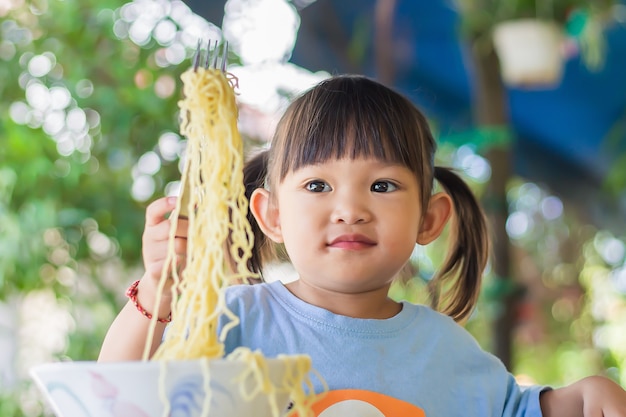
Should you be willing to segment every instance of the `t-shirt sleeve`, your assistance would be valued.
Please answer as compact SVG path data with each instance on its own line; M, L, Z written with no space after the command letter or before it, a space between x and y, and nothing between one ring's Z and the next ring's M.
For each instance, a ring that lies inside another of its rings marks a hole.
M437 316L439 320L432 316L430 322L436 323L441 339L436 350L439 354L444 356L439 363L447 367L445 357L455 358L446 369L450 378L458 382L458 386L455 390L458 397L462 399L461 404L471 404L475 412L485 416L500 417L542 417L542 413L539 400L540 394L551 388L539 385L527 386L521 386L514 376L496 356L482 349L474 337L465 329L453 322L450 318ZM435 334L435 328L426 331L430 334Z
M542 415L539 398L541 393L552 388L538 385L528 386L520 386L515 379L513 375L509 374L508 381L507 392L508 396L506 400L502 417L541 417Z

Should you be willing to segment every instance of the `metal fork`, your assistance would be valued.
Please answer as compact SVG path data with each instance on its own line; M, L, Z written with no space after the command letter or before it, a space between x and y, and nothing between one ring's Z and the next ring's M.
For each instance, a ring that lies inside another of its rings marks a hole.
M204 59L202 59L202 40L199 39L196 51L194 55L193 64L194 71L197 71L201 64L205 69L218 69L218 61L219 55L218 40L215 40L213 49L211 51L211 40L208 41ZM226 71L228 52L228 42L225 41L222 48L221 63L219 68L222 72Z

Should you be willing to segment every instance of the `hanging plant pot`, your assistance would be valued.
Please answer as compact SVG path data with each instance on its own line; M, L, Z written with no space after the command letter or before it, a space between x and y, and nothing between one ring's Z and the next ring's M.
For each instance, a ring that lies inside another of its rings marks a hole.
M563 57L561 52L563 37L561 27L553 22L534 19L522 19L503 22L495 26L493 33L493 41L495 49L500 61L501 72L504 83L512 86L529 87L547 87L554 86L560 83L563 71Z

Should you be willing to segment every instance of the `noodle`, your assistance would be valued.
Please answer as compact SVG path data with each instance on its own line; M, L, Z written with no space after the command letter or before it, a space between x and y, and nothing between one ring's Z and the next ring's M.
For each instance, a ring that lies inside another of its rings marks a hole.
M234 93L229 81L220 70L198 68L197 71L189 70L182 75L185 98L179 102L181 113L180 133L188 138L186 161L181 180L181 188L188 191L188 205L186 209L189 221L186 266L182 278L177 275L177 259L174 248L175 227L171 231L168 255L160 284L168 279L168 271L172 270L174 283L172 291L179 291L179 297L173 299L172 314L176 319L169 326L165 339L155 354L155 359L176 359L217 358L223 356L223 345L218 341L217 322L222 313L232 319L231 327L237 325L237 318L227 310L224 301L224 288L237 280L245 279L252 274L247 268L246 261L251 255L253 235L246 217L248 207L244 192L243 177L243 142L237 128L237 110ZM232 243L229 255L223 250L229 236Z
M248 370L238 377L242 382L250 377L258 383L249 392L242 383L239 387L243 398L250 400L257 395L263 394L267 396L274 417L281 415L276 399L278 395L288 393L293 404L290 414L304 417L313 414L310 408L314 400L320 399L313 395L314 391L311 381L307 377L312 368L310 358L301 354L297 361L287 360L295 356L278 356L279 359L283 358L286 369L281 385L272 385L266 361L261 352L254 352L246 348L237 348L227 359L232 360L239 360L248 363Z
M243 142L237 128L237 108L233 88L235 78L228 78L221 70L198 68L189 70L182 74L184 99L179 102L181 113L180 133L188 139L185 163L181 180L182 196L172 214L173 220L186 213L189 223L187 241L186 265L181 277L178 272L178 260L174 247L176 228L171 226L167 258L158 286L156 305L159 305L166 283L172 278L172 293L179 295L172 298L172 320L161 344L152 359L163 361L178 359L215 359L224 357L223 340L230 329L238 325L239 319L226 306L224 293L227 286L256 276L248 269L247 260L252 256L253 234L246 216L248 208L243 181ZM274 387L269 377L266 360L261 353L240 347L226 359L246 362L247 371L241 375L241 395L249 400L258 395L267 395L274 417L281 413L276 402L276 394L288 392L299 416L311 415L309 405L315 393L307 376L311 369L310 357L304 355L284 356L283 361L287 368L283 384ZM210 390L208 382L209 367L203 366L206 394L202 416L207 415L210 402ZM143 357L148 358L156 324L156 314L151 322ZM218 319L224 315L229 319L221 334L217 335ZM251 380L256 382L252 389L242 382Z

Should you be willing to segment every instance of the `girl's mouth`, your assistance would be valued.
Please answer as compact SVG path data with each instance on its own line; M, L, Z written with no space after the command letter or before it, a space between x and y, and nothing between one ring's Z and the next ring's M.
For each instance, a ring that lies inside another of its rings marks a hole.
M366 249L375 246L376 242L369 238L363 235L357 234L344 234L346 235L341 235L333 239L328 245L329 247L343 249L357 250Z

